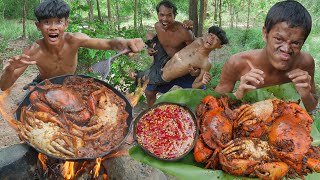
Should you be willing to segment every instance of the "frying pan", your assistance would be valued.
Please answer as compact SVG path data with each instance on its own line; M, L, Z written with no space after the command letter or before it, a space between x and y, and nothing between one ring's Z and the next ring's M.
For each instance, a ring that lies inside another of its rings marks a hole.
M64 75L62 76L57 76L49 79L50 82L54 84L62 84L65 78L69 77L70 76L78 76L84 78L93 78L94 80L95 81L100 83L105 86L111 90L122 99L126 102L126 106L125 109L128 114L128 116L126 120L127 127L125 130L125 132L123 140L109 151L103 153L99 155L93 157L75 158L64 158L55 156L47 152L45 152L37 148L32 144L26 140L27 144L35 149L39 152L48 156L49 157L66 161L78 161L93 160L97 158L105 156L116 150L120 145L124 143L125 139L127 138L130 133L131 126L133 118L133 108L129 100L119 91L107 83L98 79L89 76L83 75ZM26 106L30 105L29 97L30 95L33 91L38 89L37 86L34 90L27 93L23 100L19 105L14 115L16 120L20 122L21 107ZM40 85L44 85L44 81L43 81L38 84Z

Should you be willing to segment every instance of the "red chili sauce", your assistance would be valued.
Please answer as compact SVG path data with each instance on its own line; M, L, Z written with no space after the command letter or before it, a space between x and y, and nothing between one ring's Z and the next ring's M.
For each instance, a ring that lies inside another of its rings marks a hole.
M177 105L161 105L157 107L152 109L143 115L137 123L136 130L136 135L138 143L151 153L163 159L171 159L179 157L187 152L191 147L195 138L196 132L196 126L194 121L190 112L183 108Z

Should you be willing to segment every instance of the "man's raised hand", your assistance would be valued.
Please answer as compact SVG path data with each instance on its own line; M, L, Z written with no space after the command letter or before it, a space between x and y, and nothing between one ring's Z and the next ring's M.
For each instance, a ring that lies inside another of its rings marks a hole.
M11 58L7 60L5 64L4 65L4 69L10 70L12 71L19 68L27 66L36 64L36 61L31 60L30 58L31 57L25 54L21 54L23 55L18 55Z

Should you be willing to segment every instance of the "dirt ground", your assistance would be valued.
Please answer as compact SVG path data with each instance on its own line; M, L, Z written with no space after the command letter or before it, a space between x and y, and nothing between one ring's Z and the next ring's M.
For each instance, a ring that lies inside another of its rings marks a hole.
M4 92L0 90L0 112L1 110L0 119L0 125L1 129L0 134L0 149L6 147L16 144L20 143L20 140L16 132L8 122L8 120L14 120L14 114L15 110L20 102L21 102L27 91L23 90L23 86L24 86L30 82L36 77L37 73L35 67L28 67L24 74L17 80L13 87L8 90ZM5 49L4 53L0 53L0 62L2 63L9 58L12 51L18 52L22 49L27 46L26 41L24 40L16 40L9 43L9 47ZM2 70L2 64L1 66L1 72Z

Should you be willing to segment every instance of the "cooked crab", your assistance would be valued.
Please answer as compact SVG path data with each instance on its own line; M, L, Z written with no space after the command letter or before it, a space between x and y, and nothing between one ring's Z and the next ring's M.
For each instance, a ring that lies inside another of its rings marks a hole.
M252 137L259 138L268 142L270 146L272 154L278 159L285 163L289 166L289 170L288 177L299 177L303 178L303 176L310 172L310 169L317 170L316 166L319 166L319 158L307 158L306 154L311 147L312 139L310 135L311 131L311 127L313 120L305 110L295 102L287 102L277 99L271 99L262 101L249 105L244 105L237 109L238 117L234 124L235 133L235 137ZM308 162L312 162L308 166Z
M314 154L310 150L312 141L312 137L310 136L310 132L312 121L311 117L307 113L296 111L297 112L285 114L276 119L273 124L269 127L268 132L268 141L271 147L271 150L274 155L282 161L289 165L291 170L288 177L295 177L296 173L301 178L308 173L310 169L314 171L319 172L320 161L320 157L311 156ZM310 153L309 157L308 158L307 153Z
M228 146L219 153L219 159L223 170L228 173L233 175L240 176L258 177L262 179L269 179L267 180L276 179L280 179L286 175L289 169L288 164L275 160L270 150L270 147L268 143L257 138L238 138L231 141L225 146Z
M268 127L273 121L277 117L281 114L281 107L285 105L285 102L279 99L270 99L261 101L251 104L245 104L236 109L237 117L234 123L234 137L248 137L263 138L266 134Z
M53 115L55 115L63 113L67 118L71 120L77 124L83 124L87 122L91 116L90 112L86 106L80 94L68 88L56 84L52 84L50 81L46 80L46 84L42 86L38 85L37 87L41 90L36 90L31 93L29 98L32 105L35 110L43 112L47 112Z
M62 157L70 158L75 156L75 146L74 142L75 142L73 138L69 136L62 123L54 116L48 113L44 112L33 112L26 109L24 106L21 111L19 129L21 137L26 140L37 148L43 151L51 154L55 156Z
M225 146L232 138L232 121L227 114L224 109L228 107L226 98L217 99L212 96L206 96L201 102L196 111L198 121L200 129L200 133L199 138L195 146L194 151L194 157L197 162L203 162L207 163L206 168L216 168L218 165L218 157L217 155L221 149L225 147Z

